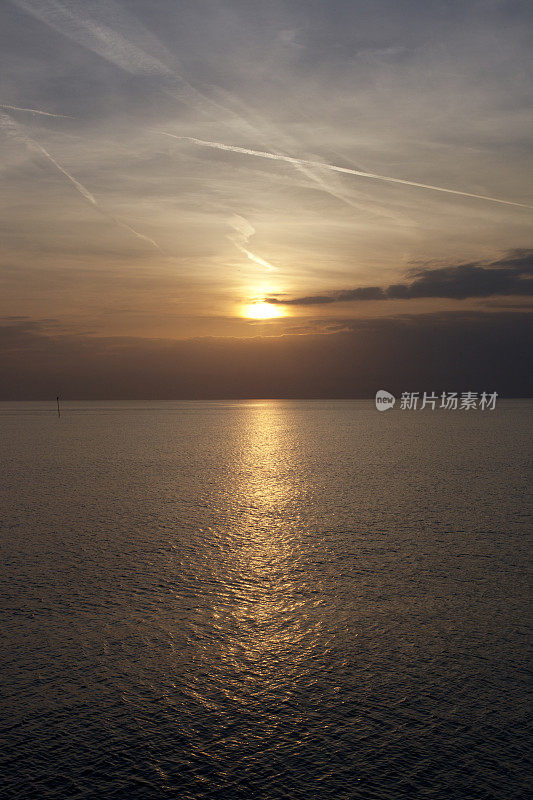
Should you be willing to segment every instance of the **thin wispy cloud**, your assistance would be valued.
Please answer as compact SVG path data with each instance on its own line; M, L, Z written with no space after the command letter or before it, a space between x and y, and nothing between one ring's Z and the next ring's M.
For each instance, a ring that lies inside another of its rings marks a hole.
M129 39L112 27L100 21L96 22L85 14L87 8L73 0L68 6L58 0L10 0L19 8L65 36L127 72L138 75L149 74L165 79L160 88L163 93L200 112L208 118L218 120L233 127L237 125L256 137L261 137L261 128L253 125L240 113L229 107L227 102L220 102L200 91L175 70L159 58L149 53L138 43ZM322 190L345 203L357 207L356 203L340 192L331 188L319 173L302 162L293 161L294 167ZM113 9L115 19L125 25L130 21L121 7L107 2L108 7ZM165 50L151 36L152 49Z
M218 86L211 86L212 90L217 97L222 97L223 102L217 104L219 109L230 115L226 120L226 124L240 133L254 138L279 156L287 156L298 149L298 142L255 111L249 104L245 103L239 98ZM365 212L369 212L369 206L355 200L346 193L330 183L331 173L322 163L318 166L296 160L290 162L297 172L318 189L352 208ZM390 210L372 207L372 213L406 224L406 220ZM272 147L272 142L278 142L278 147Z
M357 170L306 159L301 159L269 152L250 149L222 143L203 140L194 137L180 136L164 131L160 131L161 134L180 140L189 142L201 146L251 156L294 164L310 165L316 167L321 167L335 172L419 188L465 197L529 209L533 209L533 206L513 201L432 185Z
M262 134L261 126L254 126L240 113L198 90L163 60L147 51L139 42L133 41L120 32L100 20L96 21L87 16L85 6L75 0L71 0L68 6L58 0L9 0L22 10L111 63L133 74L141 75L146 74L155 75L166 80L161 90L209 117L221 121L221 115L226 118L225 123L232 125L237 124L252 133L267 146L271 143ZM329 184L323 175L329 171L355 175L363 177L516 206L525 206L516 202L375 174L361 170L339 167L319 161L292 157L285 152L276 149L272 152L248 150L243 148L232 151L267 158L273 158L290 164L322 191L355 209L366 210L359 203ZM109 1L106 6L114 11L114 19L125 25L130 21L123 8ZM231 150L229 146L190 137L190 141L208 146ZM152 49L165 50L143 31L144 38L151 38ZM396 218L393 214L382 209L376 212L381 216Z
M96 23L84 14L84 8L73 1L68 7L57 0L11 0L21 9L113 64L133 74L153 73L167 80L160 90L211 118L222 120L233 126L237 125L263 140L267 144L260 125L253 125L243 115L243 111L238 112L229 107L227 100L221 103L195 88L177 72L111 27L100 22ZM360 208L360 205L343 193L331 187L319 171L323 165L294 159L291 163L305 177L331 196L355 208ZM125 15L122 9L115 7L115 17L124 19ZM224 94L219 87L214 87L218 92Z
M83 197L87 201L109 220L119 227L127 230L139 239L147 242L157 249L161 249L155 240L137 231L130 225L119 220L103 208L92 193L54 158L44 147L32 138L4 112L0 112L0 127L9 135L22 143L30 150L44 156L76 189Z
M23 112L27 112L35 115L39 115L48 117L59 118L72 118L70 115L58 114L35 109L31 108L21 107L5 104L0 103L0 107L9 110Z
M277 271L277 268L264 259L249 250L246 246L251 238L256 232L254 227L244 217L237 215L233 215L228 221L229 225L234 229L235 234L228 237L239 251L246 255L249 260L256 264L265 268L269 271Z
M96 22L88 17L85 12L88 5L72 0L67 4L56 0L10 0L15 6L34 17L78 44L88 49L132 74L148 74L169 75L172 71L159 58L147 52L141 47L134 44L124 35L100 20ZM106 4L108 12L115 9L118 15L125 17L123 10L108 0ZM100 12L104 10L105 6L100 6Z
M196 89L174 68L172 57L157 38L125 11L124 7L110 0L98 4L92 9L99 11L96 19L87 15L87 4L78 0L69 0L68 5L60 0L9 0L18 8L37 19L59 33L119 68L133 75L142 76L150 75L164 79L159 88L162 92L173 97L188 106L212 115L213 111L224 112L228 111ZM103 16L107 17L110 25L103 21Z

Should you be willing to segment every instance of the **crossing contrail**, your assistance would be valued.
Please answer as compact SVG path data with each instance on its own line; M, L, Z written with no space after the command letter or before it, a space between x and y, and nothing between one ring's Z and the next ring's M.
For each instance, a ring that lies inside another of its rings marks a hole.
M13 4L22 10L78 44L96 53L108 61L133 74L169 75L171 71L157 56L153 56L141 47L129 41L125 36L103 21L95 21L83 13L90 4L81 0L69 0L68 4L60 0L10 0ZM118 19L122 16L123 26L128 22L119 5L107 0L103 7L108 6L107 17Z
M106 13L102 14L101 6L98 20L86 15L87 3L83 0L69 0L68 5L62 0L10 0L19 8L68 38L131 74L157 76L165 83L162 87L163 92L207 116L219 117L223 114L224 124L239 125L247 135L253 137L263 146L270 147L271 133L267 138L262 131L264 120L252 125L241 111L233 109L236 99L220 89L216 90L222 95L222 101L209 97L194 87L172 66L172 57L154 35L143 28L112 0L105 0ZM293 168L327 194L356 209L363 209L362 204L335 188L324 177L324 165L314 166L298 161L293 161ZM389 210L375 208L367 203L363 210L397 220L398 216ZM247 115L252 110L240 103ZM124 31L130 31L130 38L126 37ZM116 30L118 24L121 28L121 33ZM231 122L226 120L227 115L231 116Z
M34 146L71 182L82 196L90 203L97 208L100 213L116 225L128 231L141 240L145 241L150 244L158 250L162 250L157 242L146 235L141 233L128 224L118 219L113 215L103 209L98 201L90 191L79 181L73 176L60 164L56 160L46 149L36 142L33 142Z
M234 236L228 237L238 250L244 254L251 261L265 268L270 271L277 271L277 268L252 252L246 246L250 238L256 233L255 229L243 216L235 215L228 220L229 224L236 232Z
M13 106L14 105L2 104L0 102L0 108L16 111L26 112L38 115L57 118L73 118L69 115L57 114L40 110L30 108Z
M55 159L45 148L36 142L33 142L35 148L47 158L76 188L83 197L94 206L99 207L98 202L92 193L80 182L75 178L63 167Z
M465 197L507 205L531 209L533 206L526 204L483 195L426 184L357 170L306 159L295 158L265 151L261 151L213 142L190 137L180 136L163 131L159 131L159 133L179 140L188 141L196 145L247 155L294 164L298 164L324 168L336 172L392 183L430 190Z
M41 145L36 141L27 135L24 130L17 125L6 113L0 111L0 127L4 129L8 134L19 141L23 142L29 150L36 152L42 155L53 164L55 168L63 174L74 186L79 193L105 217L116 225L129 231L138 238L147 242L160 251L161 249L156 241L145 235L137 231L129 225L119 220L111 214L101 207L100 203L88 189L72 175Z

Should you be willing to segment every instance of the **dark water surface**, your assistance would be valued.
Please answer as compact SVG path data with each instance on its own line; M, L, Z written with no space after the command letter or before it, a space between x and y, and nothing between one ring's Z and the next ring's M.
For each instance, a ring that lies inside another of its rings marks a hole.
M4 798L154 798L247 800L290 799L527 798L527 538L531 531L527 488L531 485L533 404L516 401L500 402L495 412L378 412L368 402L255 402L67 403L59 421L51 404L0 404L1 486L2 702L0 763Z

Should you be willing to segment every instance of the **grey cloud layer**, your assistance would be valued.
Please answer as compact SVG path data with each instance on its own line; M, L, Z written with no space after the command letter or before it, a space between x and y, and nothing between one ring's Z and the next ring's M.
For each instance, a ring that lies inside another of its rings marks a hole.
M533 295L533 250L511 251L507 256L483 266L472 262L453 266L412 271L413 278L410 282L393 284L385 287L371 286L340 290L321 295L313 295L288 299L272 297L265 298L267 302L278 305L299 306L312 306L346 302L428 298L443 298L459 300L470 298L482 298L507 295L526 296Z
M530 368L533 318L532 314L467 312L409 316L385 319L337 321L344 329L339 333L264 337L247 339L215 337L183 340L96 337L54 330L53 320L44 325L22 320L6 320L0 327L0 367L3 378L0 391L1 399L54 399L58 392L66 399L107 399L256 398L371 397L383 386L398 396L401 391L497 391L500 396L533 396L533 372Z

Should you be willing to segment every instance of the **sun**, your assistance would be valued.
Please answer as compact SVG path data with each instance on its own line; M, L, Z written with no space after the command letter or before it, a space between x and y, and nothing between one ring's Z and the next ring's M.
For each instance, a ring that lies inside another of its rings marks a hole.
M285 310L276 305L264 302L257 302L243 306L243 316L250 319L262 320L282 317L286 316Z

